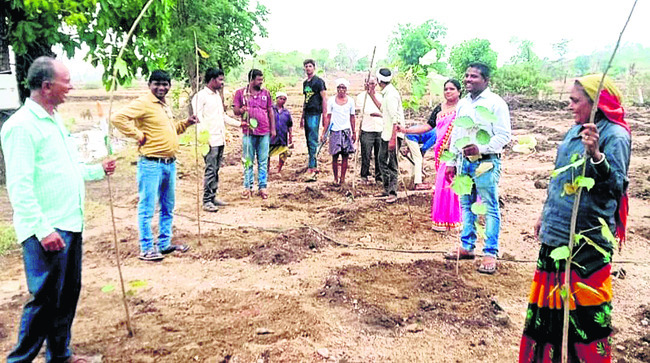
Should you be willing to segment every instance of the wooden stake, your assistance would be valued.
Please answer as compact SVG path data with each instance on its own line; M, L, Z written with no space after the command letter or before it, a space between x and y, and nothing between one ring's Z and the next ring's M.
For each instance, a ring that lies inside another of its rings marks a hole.
M115 219L114 210L113 196L111 184L111 178L107 174L107 183L109 195L109 202L111 215L116 262L118 271L122 294L122 300L125 311L127 332L129 336L134 336L134 331L131 322L129 310L126 295L124 281L121 269L121 264ZM108 136L105 140L108 154L112 155L111 139L112 133L112 127L110 122L111 118L114 93L116 87L117 69L114 62L113 73L111 84L109 97L108 126ZM145 5L138 16L135 20L125 39L125 41L116 58L116 63L120 60L129 41L135 29L145 13L154 0L149 0Z
M357 132L358 136L356 142L357 146L356 151L353 156L353 166L354 166L352 174L352 191L353 189L352 198L354 199L356 192L356 173L358 168L357 165L357 156L360 152L359 145L360 145L361 129L363 122L365 112L365 108L368 96L366 89L362 107L360 115L360 120L357 128ZM370 64L368 74L366 78L366 84L368 83L371 75L376 50L376 46L374 46ZM365 90L365 83L364 88Z
M194 124L195 138L195 166L197 182L196 189L196 207L198 238L198 246L202 245L201 229L200 210L200 186L201 182L199 166L198 135L198 124ZM198 46L196 32L194 31L195 55L196 67L196 71L195 96L198 92L199 86L199 61ZM196 115L196 109L193 109L194 115Z
M563 298L563 329L562 340L561 359L562 363L568 363L569 338L568 335L569 330L570 306L570 300L572 296L570 281L570 277L572 258L577 220L581 195L584 188L580 187L577 192L573 205L571 218L569 242L568 246L569 250L569 256L565 263L565 270L564 283L563 287L565 291ZM638 0L635 0L624 26L620 33L615 47L601 78L592 107L589 122L593 124L594 122L600 96L605 78L615 56L621 41L622 36L628 24ZM582 170L582 176L584 177L588 160L585 160Z

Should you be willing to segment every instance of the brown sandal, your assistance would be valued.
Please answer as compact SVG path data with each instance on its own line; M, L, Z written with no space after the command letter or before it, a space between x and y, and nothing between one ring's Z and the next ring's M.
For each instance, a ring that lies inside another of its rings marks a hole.
M264 200L268 199L269 195L267 191L264 189L263 189L259 191L259 194L263 200Z
M479 273L490 274L494 274L496 271L497 265L497 261L496 257L492 256L485 256L482 260L481 264L477 270Z
M248 189L244 189L242 192L242 195L241 195L243 199L249 199L252 195L252 191Z

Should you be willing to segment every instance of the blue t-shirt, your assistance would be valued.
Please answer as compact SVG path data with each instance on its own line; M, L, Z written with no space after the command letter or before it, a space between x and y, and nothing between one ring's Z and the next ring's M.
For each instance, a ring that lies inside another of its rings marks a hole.
M271 138L270 145L275 146L286 146L288 143L288 133L289 129L293 126L291 114L288 110L284 108L280 110L274 105L273 107L275 119L276 136Z

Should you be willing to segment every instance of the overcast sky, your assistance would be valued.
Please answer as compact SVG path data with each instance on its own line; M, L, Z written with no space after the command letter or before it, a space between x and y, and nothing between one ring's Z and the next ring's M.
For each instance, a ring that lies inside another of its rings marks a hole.
M487 38L499 55L499 65L508 59L513 51L509 41L513 36L534 41L535 52L542 57L555 58L551 45L565 38L570 40L568 57L572 57L594 51L615 43L632 6L634 0L548 0L544 1L506 0L479 1L475 0L452 1L396 0L391 1L345 0L310 1L298 0L258 0L269 8L271 13L267 21L268 38L260 40L261 52L272 50L285 51L297 50L303 52L316 48L329 48L333 57L337 43L343 43L360 51L361 56L372 54L372 49L375 44L379 55L385 56L389 38L399 23L420 24L429 19L434 19L447 27L448 31L444 42L448 45L447 54L453 45L472 38ZM634 42L650 46L650 0L640 0L623 37L623 42Z

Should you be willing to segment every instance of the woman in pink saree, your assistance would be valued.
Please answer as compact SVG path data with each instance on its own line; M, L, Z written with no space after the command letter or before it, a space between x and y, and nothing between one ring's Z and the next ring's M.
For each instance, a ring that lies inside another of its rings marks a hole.
M456 106L460 98L460 83L454 79L448 79L444 85L444 93L445 101L436 107L428 123L411 127L407 129L400 130L406 134L421 134L430 131L435 128L436 132L436 141L433 147L435 153L436 181L432 200L431 217L433 230L438 231L446 231L459 228L462 224L461 217L461 209L458 195L451 189L451 185L445 179L446 162L439 160L444 151L448 149L453 127L453 122L456 116Z

